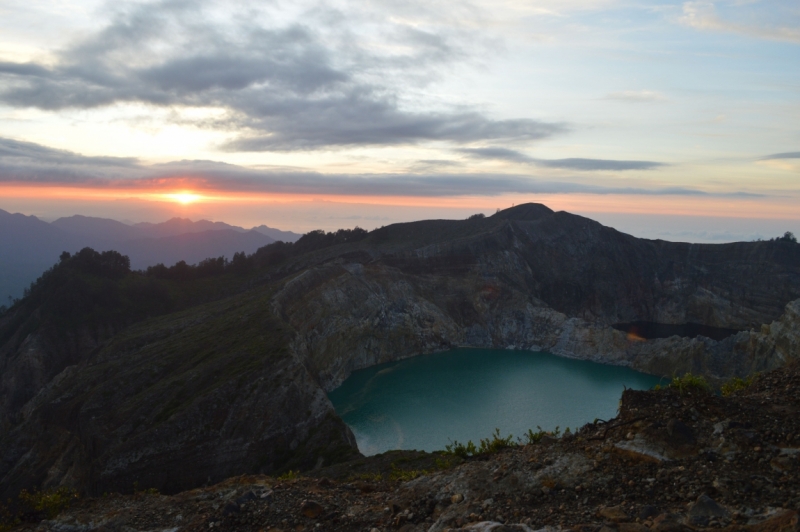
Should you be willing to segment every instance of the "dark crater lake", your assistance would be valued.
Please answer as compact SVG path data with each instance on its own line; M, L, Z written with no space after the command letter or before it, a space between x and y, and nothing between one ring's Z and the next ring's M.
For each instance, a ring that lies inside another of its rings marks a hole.
M700 336L704 336L713 340L720 341L741 331L735 329L723 328L694 323L676 324L670 324L642 321L616 324L612 327L627 333L632 336L647 340L651 339L666 338L673 336L677 336L693 338Z
M523 436L529 429L577 428L597 418L608 419L615 416L623 388L649 389L659 382L659 378L621 367L565 358L541 352L470 349L460 349L444 353L419 356L354 372L341 386L329 394L336 411L354 432L361 452L367 456L394 449L442 450L452 439L464 443L488 437L498 427L503 435Z

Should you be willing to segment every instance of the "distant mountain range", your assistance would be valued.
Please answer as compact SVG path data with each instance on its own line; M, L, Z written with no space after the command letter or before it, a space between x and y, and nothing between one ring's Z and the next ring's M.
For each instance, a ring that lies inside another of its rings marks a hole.
M182 218L174 218L162 223L141 223L130 225L115 220L77 215L57 219L50 224L35 217L0 210L0 305L7 304L9 297L16 298L45 270L54 264L63 251L75 252L85 247L91 247L99 251L114 249L130 257L132 269L141 269L160 263L171 265L182 260L194 264L206 258L223 256L229 259L237 252L253 253L258 248L276 241L293 242L303 235L262 225L250 229L206 220L194 221Z

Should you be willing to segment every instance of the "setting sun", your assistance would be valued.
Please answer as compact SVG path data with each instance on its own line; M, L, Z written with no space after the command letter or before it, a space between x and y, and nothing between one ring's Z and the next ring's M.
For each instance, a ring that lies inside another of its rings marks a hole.
M182 204L187 205L202 199L202 195L186 192L180 192L182 193L165 194L165 198L166 197L174 201Z

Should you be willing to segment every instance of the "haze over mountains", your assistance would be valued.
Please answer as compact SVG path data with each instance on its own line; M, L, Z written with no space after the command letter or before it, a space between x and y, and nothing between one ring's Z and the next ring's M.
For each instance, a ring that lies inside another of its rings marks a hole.
M174 218L162 223L141 223L130 225L115 220L77 215L58 219L49 223L32 216L13 214L0 209L0 305L8 303L8 297L17 298L45 270L54 264L63 251L75 252L84 247L91 247L99 251L114 249L130 257L132 269L141 269L160 263L171 265L181 260L194 264L206 258L223 256L229 259L237 252L252 253L260 247L276 241L295 242L301 235L288 231L283 231L263 225L250 229L206 220L194 221L182 218Z

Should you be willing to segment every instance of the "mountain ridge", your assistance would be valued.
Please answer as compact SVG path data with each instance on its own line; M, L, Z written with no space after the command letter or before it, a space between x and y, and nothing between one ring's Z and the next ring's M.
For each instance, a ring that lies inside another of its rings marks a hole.
M121 250L130 255L135 268L144 268L160 263L173 264L181 260L193 264L210 257L224 256L231 260L235 252L253 253L258 248L277 240L296 241L301 235L288 231L283 231L262 225L250 230L220 222L201 220L197 222L178 217L161 223L148 223L129 225L112 219L76 215L60 218L49 223L32 216L13 214L0 209L0 245L5 252L0 256L0 302L19 297L38 276L55 262L63 251L75 252L87 246L102 250ZM227 231L227 237L217 235L195 236L213 231ZM253 235L254 229L260 236Z
M0 400L3 434L0 438L0 496L5 497L26 486L74 485L88 492L127 491L136 482L173 492L243 473L271 473L331 464L357 454L353 437L324 395L358 368L458 346L548 350L556 354L627 366L663 376L692 371L717 380L775 368L800 355L800 245L789 242L757 242L721 245L693 245L638 239L579 216L527 204L487 218L414 222L365 231L311 232L293 244L274 243L232 263L127 273L99 294L113 293L112 286L153 282L179 306L149 314L114 331L99 312L95 326L66 329L66 342L39 320L41 304L25 299L0 318ZM640 341L613 327L617 322L638 320L723 326L743 331L721 341L677 336ZM89 270L64 285L77 293L100 282ZM53 375L32 389L27 380L40 367L51 367ZM69 357L58 355L53 346L74 345ZM248 418L257 410L260 422L248 430ZM12 406L8 399L22 390L28 394Z

